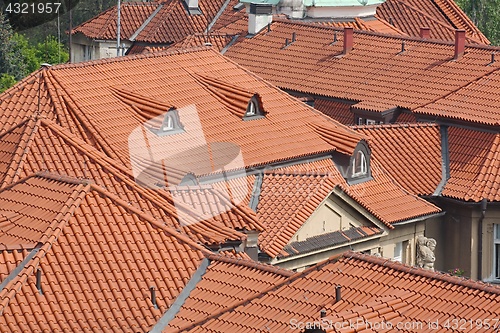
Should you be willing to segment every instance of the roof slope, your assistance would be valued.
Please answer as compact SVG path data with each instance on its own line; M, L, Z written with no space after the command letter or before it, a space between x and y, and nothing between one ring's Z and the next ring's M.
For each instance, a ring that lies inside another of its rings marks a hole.
M217 13L228 5L229 0L216 0L198 1L200 14L190 14L183 0L169 0L152 2L126 3L121 4L121 38L143 43L164 44L175 43L194 33L202 33L217 20ZM73 33L80 33L92 39L111 40L116 40L117 14L117 7L115 6L73 29Z
M245 167L257 166L331 151L352 152L350 146L345 146L338 140L336 146L320 138L324 137L307 124L313 124L321 126L341 135L347 135L351 138L362 137L338 123L332 121L214 51L207 49L200 49L189 52L170 52L77 64L55 66L32 74L30 78L0 95L0 108L5 111L2 115L3 124L19 124L27 117L26 110L37 111L37 104L24 96L37 93L40 85L43 100L39 112L71 131L110 157L119 160L131 169L131 158L134 165L153 163L162 164L160 160L150 161L150 154L167 156L169 152L161 149L180 146L189 147L216 142L227 142L236 146L241 152ZM244 98L238 91L252 91L260 96L266 117L246 122L232 113L232 109L222 101L222 97L214 93L199 76L216 78L219 82L209 84L234 98L234 106L240 105L239 99ZM156 139L147 127L147 117L164 114L168 105L177 107L180 121L185 127L184 133ZM199 167L208 157L200 155L183 160ZM231 87L239 87L235 98ZM163 140L169 140L170 145L162 145ZM128 141L132 134L138 136ZM227 132L219 129L228 128ZM211 173L211 169L203 172Z
M418 332L428 327L429 322L438 320L441 325L439 331L444 332L454 331L444 327L444 321L456 319L474 320L478 316L497 316L500 312L500 305L497 301L500 294L499 288L479 282L470 281L444 274L406 266L383 258L348 252L340 257L333 258L295 275L271 290L249 300L244 304L231 309L195 324L182 330L188 332L254 332L260 330L274 332L296 332L300 327L293 324L320 322L320 310L326 309L326 320L332 319L332 323L345 323L346 327L345 331L368 332L381 331L372 329L367 323L391 322L396 328L397 323L422 323L422 327L408 328L406 332ZM341 300L335 303L336 285L341 286ZM359 326L351 327L350 322L355 325L360 322Z
M379 125L357 126L352 128L365 135L368 139L372 148L372 156L377 159L399 184L412 193L419 195L432 195L436 189L442 178L441 165L441 142L439 126L434 124L427 124L420 123L416 124Z
M441 194L450 197L466 201L480 202L484 198L490 201L500 201L500 175L499 171L500 163L500 134L481 132L459 128L449 128L450 172L450 178L447 182Z
M500 70L496 68L493 72L475 80L438 100L423 106L415 110L415 114L428 115L438 117L447 117L462 121L470 121L482 124L488 124L500 126L500 113L499 109L500 103Z
M354 32L354 48L346 55L342 55L343 33L334 28L321 27L284 21L277 21L272 24L271 31L259 34L252 38L242 38L230 47L225 55L282 88L294 91L354 101L362 104L352 106L366 111L383 112L397 107L414 110L429 103L433 103L495 71L500 67L500 62L491 63L491 53L500 50L499 48L480 46L466 46L464 56L454 61L454 44L403 37L398 37L360 31ZM481 121L490 125L498 124L497 120L479 114L467 116L467 121ZM296 32L296 41L283 49L285 39ZM497 87L483 86L481 92L485 94L496 93ZM465 99L462 107L467 110L476 108ZM333 43L332 35L337 31L338 41ZM451 117L447 113L441 112L440 117ZM405 45L405 52L401 53L403 41Z
M35 202L49 209L56 209L50 197L44 197L50 193L67 194L66 205L53 220L40 239L40 247L34 252L25 251L11 256L26 257L26 261L19 266L20 271L6 271L3 275L12 273L11 278L0 291L1 332L32 332L41 330L82 332L95 331L113 331L134 332L148 330L172 303L196 270L203 256L209 252L189 239L103 189L92 184L45 174L41 174L23 180L0 192L6 196L21 198L26 209ZM151 286L155 286L157 307L152 304L149 295ZM35 272L41 270L41 292L37 291ZM2 262L1 267L8 267ZM2 210L10 208L2 206Z
M180 203L175 204L167 191L154 191L138 185L129 171L122 167L114 160L101 153L61 127L48 120L32 118L23 122L18 126L0 136L0 151L13 150L10 155L3 156L2 162L10 168L6 170L0 170L1 188L16 182L21 178L42 170L46 170L81 179L89 179L152 215L156 218L164 221L170 226L183 231L192 238L205 244L219 244L231 240L242 240L244 235L234 230L228 221L235 219L242 225L254 225L255 218L246 207L227 206L211 216L200 216L199 212L188 206L184 206ZM190 222L183 226L179 221Z
M73 33L81 33L87 37L94 39L105 40L116 40L117 24L117 7L114 6L101 13L97 16L81 24L73 29ZM136 3L130 2L121 4L120 21L121 28L120 33L122 39L129 39L158 7L160 4L156 2L151 3L147 2Z
M426 27L430 28L430 34L431 38L446 41L454 41L454 29L462 29L466 30L466 37L469 43L491 44L488 40L459 7L455 4L453 0L387 0L381 5L377 7L377 16L393 24L398 29L410 36L419 37L421 27Z

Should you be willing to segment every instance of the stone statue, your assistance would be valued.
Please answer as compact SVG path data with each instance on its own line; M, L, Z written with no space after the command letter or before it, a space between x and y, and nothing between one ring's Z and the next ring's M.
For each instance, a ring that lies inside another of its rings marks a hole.
M422 268L434 271L434 267L435 257L434 253L436 246L436 240L432 238L428 238L420 235L417 239L417 253L416 262L417 266Z

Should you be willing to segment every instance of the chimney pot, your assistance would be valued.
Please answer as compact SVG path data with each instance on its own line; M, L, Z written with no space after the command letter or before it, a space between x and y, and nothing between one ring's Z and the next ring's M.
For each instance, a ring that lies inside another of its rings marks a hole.
M455 47L454 60L456 60L460 59L463 55L465 51L465 30L461 29L455 31Z
M420 30L420 37L424 39L429 39L430 37L430 28L428 27L421 27Z
M341 286L339 285L337 285L335 289L336 298L336 302L342 301L341 300Z
M352 50L353 46L353 28L351 27L345 27L344 30L343 52L344 55L348 53Z
M292 43L296 41L296 32L293 32L292 37Z

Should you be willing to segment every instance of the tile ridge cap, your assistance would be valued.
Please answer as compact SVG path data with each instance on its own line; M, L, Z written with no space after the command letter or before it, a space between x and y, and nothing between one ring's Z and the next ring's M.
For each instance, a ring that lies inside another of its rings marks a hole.
M393 269L402 272L417 275L422 277L440 281L452 284L495 294L500 295L500 288L490 284L479 281L471 280L456 276L451 275L448 273L433 271L418 267L412 266L395 261L393 261L388 258L378 257L371 255L364 254L359 252L349 251L347 259L354 259Z
M386 124L356 125L350 126L350 128L355 130L370 129L389 129L410 128L420 128L437 127L441 126L437 123L433 122L419 122L413 123L409 122L411 123L396 123Z

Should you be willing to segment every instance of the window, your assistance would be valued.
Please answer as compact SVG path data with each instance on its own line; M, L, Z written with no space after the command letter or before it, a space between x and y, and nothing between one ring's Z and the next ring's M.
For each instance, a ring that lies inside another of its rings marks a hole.
M493 257L494 257L493 269L494 279L496 280L500 280L500 224L495 224L494 227L494 253Z
M84 45L84 52L83 57L84 61L91 60L92 60L92 47L88 45Z
M395 244L394 250L394 254L393 258L395 261L402 262L403 258L403 242L399 242Z
M365 154L361 151L357 151L355 155L355 157L352 164L352 176L355 177L359 176L364 175L367 173L367 164Z
M164 119L162 125L162 131L167 131L173 129L174 127L172 115L167 114L167 115L164 116Z
M249 105L248 106L247 111L245 115L246 116L255 116L256 114L257 107L254 101L250 101Z

